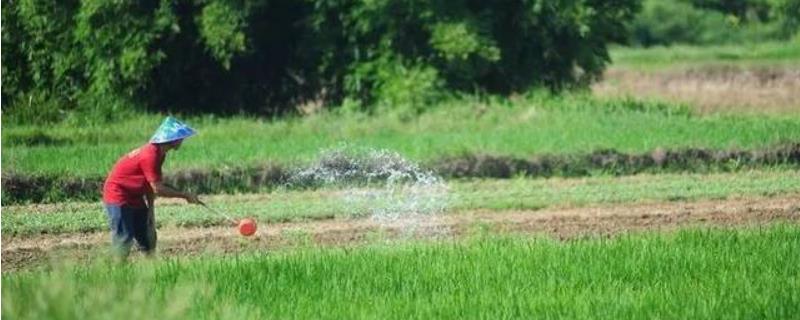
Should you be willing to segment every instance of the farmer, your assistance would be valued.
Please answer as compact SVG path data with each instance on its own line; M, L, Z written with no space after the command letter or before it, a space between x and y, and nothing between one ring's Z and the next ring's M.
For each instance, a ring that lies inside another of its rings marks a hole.
M123 258L127 257L134 239L138 244L140 249L147 254L153 253L156 245L156 234L154 216L154 201L156 196L171 198L183 198L189 203L201 203L196 195L178 191L162 183L162 166L168 152L179 149L184 139L196 134L193 129L172 117L167 117L150 140L150 142L130 152L119 159L110 172L105 182L103 190L103 201L109 221L114 251Z

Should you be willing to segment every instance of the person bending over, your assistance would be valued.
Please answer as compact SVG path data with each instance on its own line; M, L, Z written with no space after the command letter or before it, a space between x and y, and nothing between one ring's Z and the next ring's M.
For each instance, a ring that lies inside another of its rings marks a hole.
M108 218L111 234L113 251L121 258L127 258L134 239L140 250L147 254L153 253L156 246L157 236L155 227L154 204L155 197L182 198L189 203L197 204L201 202L195 194L179 191L162 183L162 166L169 152L180 148L183 140L196 134L195 130L172 117L167 117L148 143L122 156L116 163L106 178L103 189L103 202Z

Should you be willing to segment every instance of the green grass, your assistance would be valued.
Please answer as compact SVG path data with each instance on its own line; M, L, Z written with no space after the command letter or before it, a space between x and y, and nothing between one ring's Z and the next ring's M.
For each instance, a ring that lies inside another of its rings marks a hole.
M732 115L694 116L684 107L629 100L604 100L577 95L553 96L536 95L528 98L483 102L472 99L456 100L434 107L421 115L407 120L390 113L378 115L323 113L307 117L269 121L247 118L188 118L187 122L199 130L199 135L189 139L179 151L171 154L165 165L165 172L170 173L177 169L239 167L271 162L291 164L312 159L322 150L346 144L367 148L386 148L397 151L413 160L424 161L465 153L483 153L524 157L536 154L565 154L586 153L599 149L613 148L623 152L649 152L656 148L676 148L695 147L716 149L765 147L778 143L800 141L800 116L736 116ZM60 124L48 127L4 124L2 168L22 173L41 173L81 177L100 177L105 175L119 156L146 142L161 120L161 116L143 115L117 123L105 125ZM72 142L62 145L24 145L19 142L37 136L45 136L52 141L67 140Z
M170 259L111 266L104 264L58 268L52 270L2 274L2 316L6 318L67 319L104 319L122 316L143 318L239 319L298 318L330 319L533 318L629 319L634 318L791 318L800 313L800 225L782 225L736 230L697 229L668 234L625 235L609 239L586 239L567 242L516 237L476 236L469 240L452 243L411 243L350 248L314 248L223 258Z
M557 206L584 206L594 204L632 203L637 202L712 199L753 196L769 196L796 193L800 193L800 171L778 169L702 175L698 174L676 174L642 175L621 178L609 177L595 177L576 179L546 179L464 180L449 183L448 210L453 211L476 209L504 210L509 209L535 209ZM382 208L383 204L367 200L349 201L339 191L323 189L316 191L277 191L273 193L231 196L221 196L205 198L212 206L222 209L233 217L254 217L261 223L306 219L321 219L333 217L349 217L370 214L367 208L374 207ZM99 203L64 203L48 205L3 206L2 230L4 235L17 235L46 232L57 233L106 230L107 226L104 211ZM199 207L173 203L157 205L157 214L160 225L210 225L226 223L222 218Z
M641 69L646 70L653 70L704 65L718 65L722 64L740 66L796 66L800 58L800 39L794 41L708 46L697 46L677 45L666 47L638 48L622 47L615 47L611 49L612 67Z

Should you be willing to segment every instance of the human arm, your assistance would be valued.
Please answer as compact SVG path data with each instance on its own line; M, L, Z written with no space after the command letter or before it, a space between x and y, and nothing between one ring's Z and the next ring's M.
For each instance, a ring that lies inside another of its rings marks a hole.
M156 196L168 198L181 198L185 199L189 203L196 204L200 204L201 202L198 197L194 194L186 192L182 192L176 189L171 187L164 184L160 181L156 181L150 183L154 195Z
M182 192L174 188L163 183L162 180L161 166L163 162L163 155L160 156L157 149L146 149L151 152L143 153L140 164L143 173L152 193L152 197L178 198L182 198L190 203L197 204L201 203L197 196L191 193Z

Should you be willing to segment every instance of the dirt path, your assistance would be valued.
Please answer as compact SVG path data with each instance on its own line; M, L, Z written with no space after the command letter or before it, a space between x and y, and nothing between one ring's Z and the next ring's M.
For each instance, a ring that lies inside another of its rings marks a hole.
M569 239L582 236L607 236L624 232L671 230L683 226L706 225L720 226L757 225L777 221L800 222L800 194L779 197L705 201L610 205L592 207L514 211L501 211L481 210L453 213L423 220L399 222L387 225L381 225L369 219L353 220L330 220L263 225L255 237L244 238L237 235L234 228L220 226L200 228L166 228L159 230L159 256L184 256L202 254L230 254L247 251L268 250L313 244L345 246L389 239L405 239L452 238L483 230L495 232L542 233L561 239ZM54 261L85 261L105 255L109 240L107 232L51 235L46 234L2 238L2 271L7 272L39 266Z

